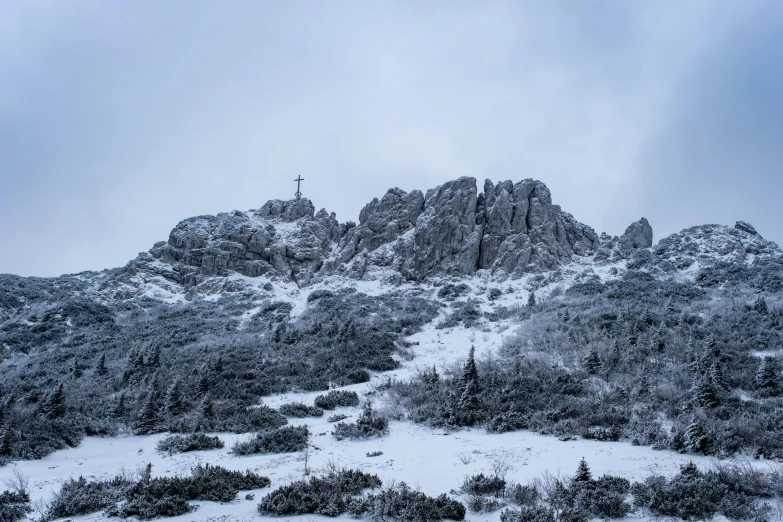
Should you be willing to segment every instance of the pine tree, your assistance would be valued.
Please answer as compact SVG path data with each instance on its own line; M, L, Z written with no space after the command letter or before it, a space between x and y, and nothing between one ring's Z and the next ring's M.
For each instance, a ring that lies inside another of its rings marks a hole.
M593 375L598 374L601 368L602 364L601 358L598 353L595 349L591 349L588 355L583 359L583 363L585 368L588 373Z
M475 347L471 345L468 358L465 365L463 372L463 382L466 384L472 380L478 386L479 382L477 369L475 361Z
M13 432L10 425L6 425L4 429L0 435L0 455L7 456L11 456L13 447Z
M108 371L108 369L106 365L106 357L105 353L103 353L100 358L98 364L96 368L96 373L99 375L103 376L107 375Z
M710 378L713 383L717 386L726 391L731 391L732 387L731 384L725 376L718 361L714 361L712 366L710 370Z
M77 357L74 360L73 370L72 368L73 372L75 378L80 378L83 374L83 369L80 365Z
M66 411L66 399L63 385L61 382L58 387L49 397L43 405L43 412L48 417L53 419L63 417Z
M536 298L534 293L530 291L529 297L528 295L527 306L530 307L534 307L536 304Z
M706 454L709 446L709 440L702 424L698 419L694 418L688 427L685 434L685 445L688 450L693 452Z
M752 307L753 310L758 313L764 315L768 315L768 308L767 304L765 300L761 295L755 301Z
M694 404L699 407L708 408L715 408L718 404L718 397L714 386L706 379L699 382L694 388Z
M466 383L458 404L459 408L462 412L475 412L481 409L481 405L478 398L479 394L479 389L476 380L472 379Z
M779 386L776 366L774 358L768 357L764 357L756 374L756 383L762 394L766 396L776 396L779 390Z
M214 407L213 403L210 399L206 398L205 399L202 404L201 410L201 414L205 419L209 419L213 418L214 414Z
M203 368L202 370L197 388L200 395L205 395L209 391L210 387L210 379L209 372L207 368Z
M157 422L157 406L154 392L150 391L138 414L136 424L136 430L138 434L149 434L155 429Z
M125 397L124 393L121 393L112 411L112 416L118 419L123 418L125 413Z
M167 411L171 416L177 416L183 411L183 402L178 378L177 380L176 378L169 388L166 395L164 403Z
M587 483L592 482L592 475L590 470L586 461L583 456L580 462L575 476L573 480L579 483Z

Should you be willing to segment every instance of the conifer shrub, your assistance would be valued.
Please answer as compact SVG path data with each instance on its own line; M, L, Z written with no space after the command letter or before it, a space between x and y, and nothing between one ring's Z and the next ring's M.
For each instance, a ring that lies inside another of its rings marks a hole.
M7 522L15 522L21 520L26 517L28 513L32 512L29 494L26 490L4 491L0 494L0 521Z
M316 407L306 405L302 403L288 403L280 406L278 410L282 415L299 418L312 417L321 417L323 414L323 409Z
M82 475L77 479L71 478L62 484L60 490L56 492L50 502L46 516L46 520L83 515L102 510L122 500L126 491L133 486L134 482L130 478L118 475L112 479L88 482Z
M332 410L339 406L358 406L360 402L357 393L352 391L337 390L333 390L324 395L319 395L316 397L314 402L315 406L324 410Z
M471 495L477 495L481 496L488 495L500 496L504 492L506 485L506 481L498 476L486 476L482 473L465 478L461 486L462 491Z
M264 453L290 453L300 451L306 447L309 436L309 431L307 426L286 426L281 428L259 433L249 440L237 442L232 448L232 453L239 455L244 455Z
M348 418L349 416L348 415L340 414L336 414L328 417L327 420L330 423L334 423Z
M157 450L163 452L174 453L178 453L203 450L218 449L225 447L223 441L216 436L209 436L203 433L194 433L187 435L171 435L160 440L157 445Z
M341 422L336 424L332 433L337 440L350 439L363 439L375 437L380 437L388 433L388 420L384 417L376 415L372 408L371 404L367 402L364 407L363 411L355 423L345 423Z

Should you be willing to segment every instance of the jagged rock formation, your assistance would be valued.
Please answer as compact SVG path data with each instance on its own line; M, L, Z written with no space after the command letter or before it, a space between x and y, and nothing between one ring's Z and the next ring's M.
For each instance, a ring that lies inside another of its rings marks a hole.
M243 289L242 278L268 276L305 286L337 273L350 278L382 277L418 282L434 276L467 276L483 269L501 278L552 270L579 257L601 263L629 260L629 266L668 271L692 265L695 261L706 262L707 258L748 261L748 256L778 252L777 246L762 239L748 223L740 222L733 228L709 225L686 230L662 241L653 249L653 230L645 217L631 224L620 237L600 236L552 203L550 191L542 182L528 179L514 183L486 181L480 193L475 178L462 177L425 192L390 189L381 199L374 199L361 210L358 223L338 223L334 214L316 210L310 200L270 201L257 210L196 217L182 221L172 231L167 242L161 242L129 264L115 280L116 284L107 284L104 295L122 299L140 294L140 286L150 282L174 292L198 287L200 291L235 291Z

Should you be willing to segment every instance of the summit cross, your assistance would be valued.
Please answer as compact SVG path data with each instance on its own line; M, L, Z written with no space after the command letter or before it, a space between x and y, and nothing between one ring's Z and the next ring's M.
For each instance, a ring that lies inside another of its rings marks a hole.
M301 181L304 181L304 178L301 178L301 175L297 175L299 176L293 181L297 181L297 190L295 194L296 199L300 199L301 197L300 185Z

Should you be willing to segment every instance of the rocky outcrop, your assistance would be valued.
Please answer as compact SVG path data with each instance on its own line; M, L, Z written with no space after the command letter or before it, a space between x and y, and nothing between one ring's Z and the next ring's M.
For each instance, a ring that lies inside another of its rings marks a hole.
M381 199L374 199L361 210L358 223L338 224L334 214L316 210L310 200L272 200L256 210L195 217L182 221L171 231L168 241L159 243L125 267L109 287L119 299L142 294L144 284L173 293L180 289L203 291L241 291L251 278L267 276L306 285L336 273L351 278L380 277L419 281L435 276L466 276L484 270L502 277L553 270L577 257L588 257L597 262L628 260L629 268L678 269L711 259L741 261L778 250L775 245L762 239L751 225L739 221L734 228L711 225L692 228L664 239L652 250L653 229L644 217L630 225L620 237L600 236L552 203L550 191L542 182L530 179L495 183L487 179L479 192L475 178L463 177L425 192L390 189Z
M627 241L632 249L648 248L652 247L653 241L653 231L647 219L643 217L640 220L629 225L622 236L621 236L623 240Z
M559 206L552 204L550 191L542 182L528 179L515 184L508 180L495 185L489 180L485 180L484 191L479 198L478 222L483 226L483 235L480 248L478 268L504 272L513 275L556 268L560 263L570 260L573 255L584 256L592 254L599 242L598 237L591 228L578 222L569 214L562 211Z

